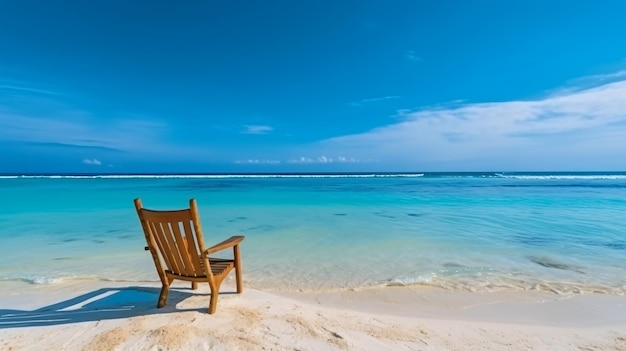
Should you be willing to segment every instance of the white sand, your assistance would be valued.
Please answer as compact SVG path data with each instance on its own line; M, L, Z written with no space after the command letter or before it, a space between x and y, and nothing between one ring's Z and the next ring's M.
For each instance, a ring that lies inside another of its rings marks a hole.
M451 292L422 287L410 288L396 287L337 292L273 294L248 288L242 295L231 294L232 286L223 287L215 315L207 315L209 289L205 286L194 292L185 288L171 291L167 307L155 309L159 286L151 283L134 286L128 284L79 282L46 286L35 286L23 283L0 282L0 350L7 350L580 350L626 350L626 296L574 295L566 297L548 293L533 292L513 293L477 293Z

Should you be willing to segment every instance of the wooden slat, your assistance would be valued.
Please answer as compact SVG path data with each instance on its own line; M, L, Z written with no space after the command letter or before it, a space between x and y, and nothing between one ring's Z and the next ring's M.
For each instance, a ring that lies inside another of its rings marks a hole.
M173 267L172 268L176 273L184 275L184 265L182 261L174 235L172 229L172 223L166 222L161 224L164 230L164 235L169 244L170 249L168 253L170 255L173 262Z
M168 268L173 271L178 272L178 266L172 254L172 250L173 248L167 235L164 223L158 222L155 223L156 233L157 238L161 241L163 247L163 251L161 252L165 259L168 264Z
M198 245L196 241L195 236L192 230L190 221L183 221L183 227L186 234L187 244L187 251L192 261L194 267L195 275L197 276L206 275L202 268L202 264L200 258L200 253Z
M159 222L155 224L157 236L163 245L163 249L162 254L166 259L168 263L168 268L176 273L180 273L180 258L175 254L176 246L171 236L171 232L169 227L169 223Z
M184 237L183 233L181 233L180 227L181 223L177 222L178 223L171 223L171 227L173 231L173 235L175 239L178 254L180 257L182 265L180 273L184 275L191 276L196 276L195 271L193 265L192 260L189 254L187 241Z
M142 209L142 215L145 220L157 223L174 222L178 222L187 221L192 219L190 210L163 211L157 211L145 209Z
M219 260L215 261L215 259L211 259L211 264L212 273L216 276L220 276L234 268L234 260ZM209 278L205 275L200 275L196 277L188 277L184 275L178 274L172 271L168 270L167 269L167 273L176 276L180 278L192 278L203 279L205 280Z
M218 259L210 258L209 261L210 261L211 269L213 274L219 276L223 274L233 268L234 268L234 261L232 260L222 259Z
M172 265L169 257L165 253L169 250L169 246L167 246L167 242L163 242L162 237L158 232L157 227L161 226L156 224L158 223L146 221L147 224L150 228L151 234L153 238L156 243L160 253L160 255L168 269L172 269Z

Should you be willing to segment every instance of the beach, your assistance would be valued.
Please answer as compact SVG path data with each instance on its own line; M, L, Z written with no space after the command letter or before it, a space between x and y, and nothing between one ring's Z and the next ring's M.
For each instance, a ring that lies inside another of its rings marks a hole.
M600 1L91 1L0 1L0 75L0 351L141 351L236 350L317 351L335 350L508 351L626 351L626 0Z
M453 174L246 175L0 176L0 196L14 200L0 203L0 340L1 350L523 350L626 350L626 228L622 220L626 211L626 173L531 174L467 173ZM160 284L131 201L140 196L148 208L164 209L183 208L192 197L197 199L208 246L238 233L247 237L241 245L245 293L236 295L232 276L223 283L215 315L208 315L209 286L192 291L187 284L174 283L166 308L156 309Z
M234 286L223 286L216 315L207 314L209 288L201 286L193 292L181 284L172 289L167 307L156 309L159 284L130 285L109 283L98 286L83 282L72 282L57 287L43 286L27 289L25 284L17 284L3 291L0 322L0 349L8 350L505 350L626 350L626 297L606 295L580 295L563 297L543 292L533 293L452 293L432 288L392 288L314 293L276 294L248 288L242 295L233 294Z

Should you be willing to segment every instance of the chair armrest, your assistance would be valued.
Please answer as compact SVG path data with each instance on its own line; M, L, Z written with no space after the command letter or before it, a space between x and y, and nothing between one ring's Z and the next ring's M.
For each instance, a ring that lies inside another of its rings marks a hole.
M233 236L228 239L222 242L212 246L204 251L204 254L209 254L223 250L237 245L242 241L243 241L245 237L243 236Z

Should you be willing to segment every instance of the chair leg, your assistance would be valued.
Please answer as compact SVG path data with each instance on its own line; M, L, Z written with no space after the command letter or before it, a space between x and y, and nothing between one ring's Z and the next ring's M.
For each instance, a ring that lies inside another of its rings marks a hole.
M191 288L192 290L196 290L198 287L197 282L193 281L195 282L191 282Z
M241 264L239 248L239 245L235 245L233 249L234 251L235 265L236 283L237 293L240 293L239 294L243 292L243 284L242 279Z
M168 296L171 281L167 280L163 282L157 305L157 308L161 308L165 306Z
M219 292L219 287L215 287L211 284L211 294L209 307L208 312L210 314L214 314L216 310L217 303Z

